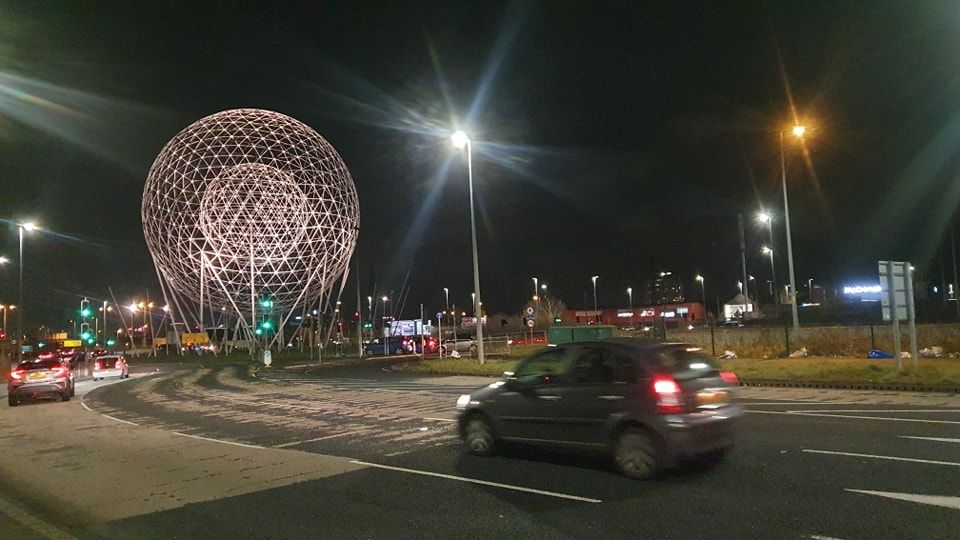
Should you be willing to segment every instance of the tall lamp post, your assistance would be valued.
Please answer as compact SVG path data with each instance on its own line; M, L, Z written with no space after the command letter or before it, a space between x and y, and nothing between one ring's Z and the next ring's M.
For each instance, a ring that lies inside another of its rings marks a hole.
M456 131L451 138L453 146L458 149L466 148L467 154L468 177L469 191L472 245L474 290L474 311L477 321L477 345L478 361L482 366L485 362L482 319L479 269L474 200L472 160L472 141L463 131Z
M36 225L32 222L18 224L19 246L19 304L20 308L17 319L18 324L17 329L18 334L17 339L18 349L17 355L18 361L22 361L23 349L23 328L24 318L23 281L24 259L23 251L24 241L24 231L30 232L36 229Z
M594 309L596 319L599 324L600 318L598 313L597 288L597 281L599 277L597 274L591 277L593 289L593 293Z
M626 287L626 292L628 296L628 309L632 311L632 295L633 291L632 287ZM631 316L632 318L632 313Z
M705 278L701 275L697 274L695 280L701 285L702 300L705 312L707 308L706 306L705 285Z
M779 311L780 299L775 268L773 245L774 241L772 225L772 217L769 213L761 211L757 216L758 222L766 225L768 230L770 246L764 246L761 250L762 254L769 256L771 269L772 281L772 287L774 291L774 300L777 307L777 313L779 318Z
M789 275L792 323L795 330L799 327L793 255L790 222L785 160L784 141L784 132L782 129L779 134L782 180L782 186L784 201L784 215L786 234ZM801 125L794 125L791 130L792 134L797 138L803 138L806 128Z
M6 337L7 329L6 321L7 313L7 306L3 305L0 305L0 308L3 312L3 326L2 328L4 336ZM8 258L0 255L0 266L8 264L10 262Z

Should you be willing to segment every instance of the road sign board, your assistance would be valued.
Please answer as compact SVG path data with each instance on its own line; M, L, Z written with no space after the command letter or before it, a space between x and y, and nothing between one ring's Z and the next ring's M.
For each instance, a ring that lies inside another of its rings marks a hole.
M909 319L907 305L907 290L906 277L909 271L909 263L902 262L890 261L893 269L892 281L893 287L893 297L895 298L897 319L903 321ZM881 302L883 318L884 321L891 321L891 308L890 304L891 300L890 278L888 276L888 261L879 261L879 273L881 289Z
M440 319L442 318L443 314L442 312L438 311L435 316L435 318L439 320Z
M531 319L528 319L526 325L531 328L533 328L535 324L535 321Z
M529 315L533 315L534 311L534 308L532 307L527 307L526 310L526 314Z

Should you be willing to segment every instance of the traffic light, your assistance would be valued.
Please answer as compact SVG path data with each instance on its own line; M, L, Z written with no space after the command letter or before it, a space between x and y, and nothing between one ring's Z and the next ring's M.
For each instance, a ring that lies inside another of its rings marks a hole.
M257 328L255 331L255 334L258 335L258 336L263 334L263 330L261 328Z
M90 340L93 336L93 334L89 327L89 323L82 323L80 329L80 338L85 341Z
M273 305L273 300L268 297L262 298L260 304L263 309L268 310L272 309Z
M95 343L95 339L91 337L90 338L86 340L86 343L90 345L96 344Z
M92 310L89 306L89 300L85 298L80 302L80 309L79 313L83 319L89 318L92 314Z
M106 341L106 344L109 346L113 346L116 344L116 340L111 338Z
M373 327L373 323L371 322L365 322L362 324L362 328L365 329L372 329Z
M271 321L269 320L264 320L260 325L262 329L266 330L270 330L273 326Z

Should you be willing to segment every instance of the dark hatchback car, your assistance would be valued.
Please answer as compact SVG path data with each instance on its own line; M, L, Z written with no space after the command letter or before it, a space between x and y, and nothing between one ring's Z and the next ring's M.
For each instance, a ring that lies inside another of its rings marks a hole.
M8 403L11 407L17 405L24 399L41 396L52 396L59 397L61 401L67 401L75 395L74 376L69 363L56 358L25 360L16 365L11 371L8 383Z
M617 340L571 343L542 350L520 363L507 378L459 398L457 403L459 432L469 451L479 455L491 454L499 441L545 443L576 449L604 451L611 456L618 471L631 478L649 478L680 460L719 460L732 445L736 421L742 416L742 409L731 402L734 374L718 371L713 359L697 348L682 344L654 344Z

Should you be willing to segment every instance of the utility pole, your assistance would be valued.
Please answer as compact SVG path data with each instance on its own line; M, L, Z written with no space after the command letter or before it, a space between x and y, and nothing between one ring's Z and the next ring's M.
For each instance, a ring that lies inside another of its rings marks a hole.
M742 291L745 298L745 310L747 310L750 304L749 292L748 291L748 279L745 255L745 241L743 215L738 213L738 224L740 248L743 289Z
M960 291L958 291L958 272L956 248L954 229L955 229L955 224L951 218L950 228L953 270L953 282L954 300L958 319L960 319Z

